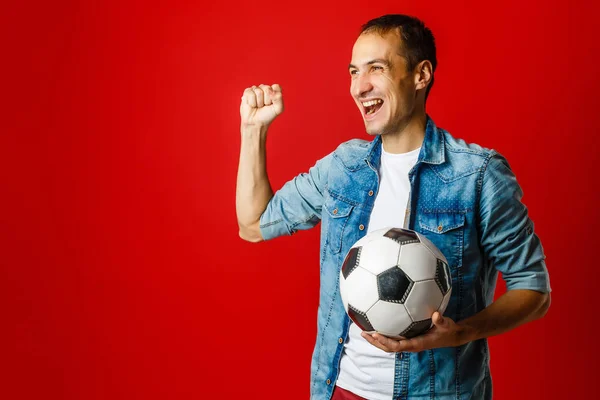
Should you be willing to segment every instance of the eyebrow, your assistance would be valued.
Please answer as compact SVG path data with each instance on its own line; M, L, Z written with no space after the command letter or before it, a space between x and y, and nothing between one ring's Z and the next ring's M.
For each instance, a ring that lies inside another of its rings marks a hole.
M389 61L385 59L379 58L378 59L374 59L369 61L364 64L368 66L371 65L378 63L383 64L389 68L391 68L391 65ZM349 64L348 69L353 69L351 68L358 69L355 65L351 64Z

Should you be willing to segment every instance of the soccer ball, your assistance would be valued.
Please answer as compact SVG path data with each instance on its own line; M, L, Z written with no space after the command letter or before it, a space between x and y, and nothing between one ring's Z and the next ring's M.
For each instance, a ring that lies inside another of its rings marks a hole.
M356 242L347 253L340 272L340 293L345 310L354 323L363 330L369 332L377 332L392 338L410 338L426 332L432 325L432 314L438 310L442 315L448 304L451 294L451 275L447 260L441 252L431 241L414 231L400 228L385 228L370 233Z

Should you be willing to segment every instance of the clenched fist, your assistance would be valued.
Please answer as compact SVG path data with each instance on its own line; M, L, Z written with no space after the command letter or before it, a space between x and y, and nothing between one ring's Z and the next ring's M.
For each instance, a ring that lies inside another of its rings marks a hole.
M272 123L275 118L283 112L283 100L281 88L278 84L273 84L272 86L266 85L253 86L245 90L242 97L240 107L241 122L242 126L248 126L267 127Z

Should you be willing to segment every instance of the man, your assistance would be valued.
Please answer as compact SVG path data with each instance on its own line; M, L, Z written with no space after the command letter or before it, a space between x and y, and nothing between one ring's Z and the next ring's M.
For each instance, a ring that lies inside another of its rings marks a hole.
M283 110L283 93L278 85L261 85L245 89L241 103L241 149L237 183L236 206L241 238L256 242L310 228L321 222L321 281L317 339L311 365L311 399L322 399L490 399L492 394L487 337L505 332L545 315L550 303L550 288L543 250L521 199L522 192L506 160L496 152L455 138L435 124L425 111L425 102L432 85L437 62L433 34L417 18L401 15L388 15L370 21L364 26L353 48L350 66L351 93L363 117L367 133L374 136L373 141L352 140L341 145L304 174L297 176L273 195L265 168L265 143L269 125ZM415 230L429 238L445 255L451 268L453 292L444 316L434 312L433 327L427 333L409 340L394 340L378 334L366 334L350 321L344 310L339 293L339 271L345 254L354 243L368 232L386 226L402 226ZM502 273L508 290L494 302L493 297L498 272Z

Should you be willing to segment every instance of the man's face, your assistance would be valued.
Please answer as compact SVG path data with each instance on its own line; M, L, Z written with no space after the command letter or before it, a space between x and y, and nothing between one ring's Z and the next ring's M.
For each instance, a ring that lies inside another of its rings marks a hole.
M361 34L353 46L352 59L349 69L351 76L351 93L363 117L367 133L373 135L399 132L410 119L414 109L416 100L416 88L413 74L407 70L407 61L401 54L401 40L397 31L391 31L382 36L377 33L369 33Z

